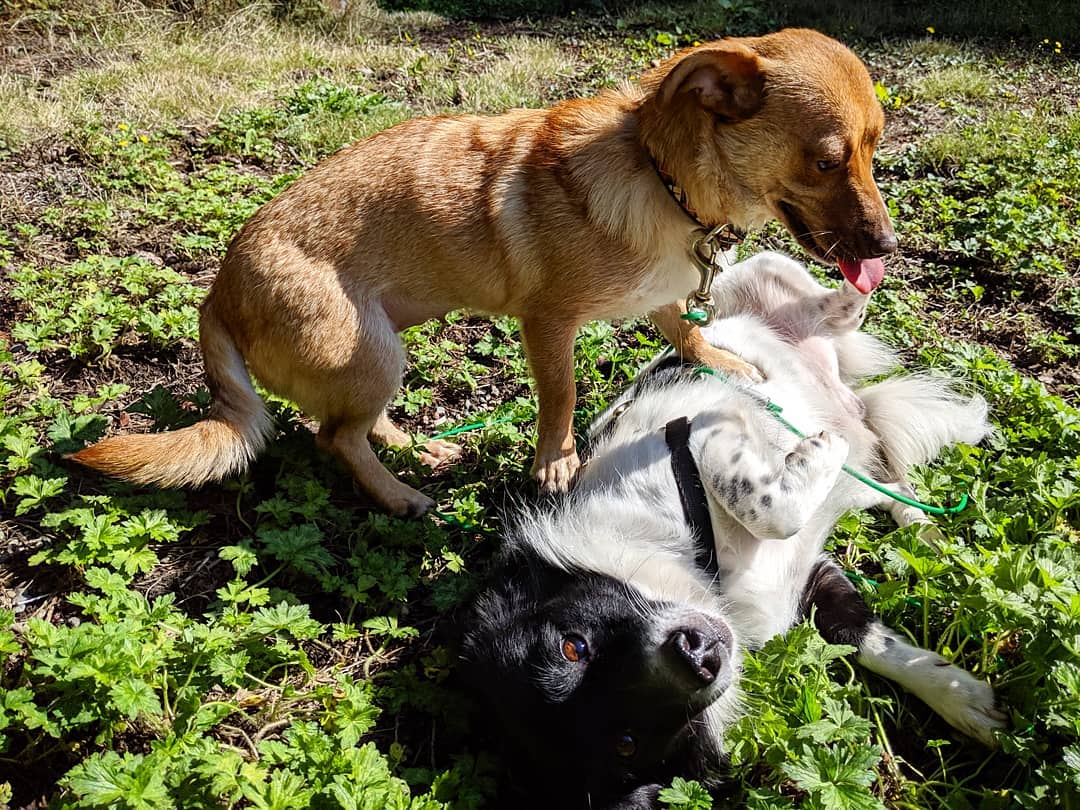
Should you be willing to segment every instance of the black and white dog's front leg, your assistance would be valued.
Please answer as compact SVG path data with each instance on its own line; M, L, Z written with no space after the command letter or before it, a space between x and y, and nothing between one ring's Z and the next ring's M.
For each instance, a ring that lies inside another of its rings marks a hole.
M833 560L821 559L815 567L806 585L801 605L803 616L812 614L817 629L829 643L854 645L858 650L858 662L871 671L896 682L917 696L953 727L991 747L996 746L993 730L1005 728L1006 716L995 708L994 692L989 685L931 651L914 646L877 619L849 580Z
M781 539L791 537L802 529L823 503L835 484L849 451L848 443L840 436L823 432L799 441L791 452L785 453L771 444L754 421L746 419L737 411L715 414L705 418L706 439L702 445L698 460L705 488L718 504L754 536L763 539Z

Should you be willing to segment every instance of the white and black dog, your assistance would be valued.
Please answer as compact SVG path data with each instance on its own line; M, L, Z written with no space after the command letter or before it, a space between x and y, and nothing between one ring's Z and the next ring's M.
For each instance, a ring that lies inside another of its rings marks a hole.
M798 262L767 252L724 271L713 290L722 310L705 337L757 366L766 382L743 385L684 366L672 358L655 362L591 427L592 452L572 494L559 506L526 514L512 528L494 583L479 596L464 637L462 673L490 705L505 736L514 779L531 802L543 807L656 807L658 789L676 774L707 780L721 762L723 732L739 715L738 677L742 649L754 648L811 614L827 641L855 645L860 664L913 692L956 728L989 745L1003 721L990 686L931 652L918 648L877 621L836 563L821 553L838 517L851 508L885 507L901 525L926 518L840 471L845 463L900 491L911 492L904 471L933 459L948 443L977 443L989 430L984 400L960 397L939 379L905 375L855 389L854 381L892 369L896 358L880 341L859 332L868 299L846 283L834 291L820 286ZM799 438L765 404L781 405L783 418L808 438Z

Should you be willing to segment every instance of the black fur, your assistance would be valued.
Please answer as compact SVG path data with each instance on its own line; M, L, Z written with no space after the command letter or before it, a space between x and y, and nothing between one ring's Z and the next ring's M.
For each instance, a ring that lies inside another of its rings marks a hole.
M461 676L495 722L495 737L509 772L514 807L625 810L659 809L658 790L676 775L697 779L718 790L722 756L707 734L695 734L695 717L720 691L702 692L695 684L671 677L658 679L648 669L651 658L670 651L649 648L650 619L671 606L647 601L629 586L603 574L559 569L527 547L510 545L492 577L493 585L480 595L463 628ZM875 617L852 584L833 560L820 559L807 581L800 605L804 617L812 615L819 631L828 642L858 646ZM559 650L566 633L582 635L588 642L593 659L585 668L567 661ZM631 731L639 747L632 758L619 756L615 748L620 734Z
M723 670L709 689L686 674L686 663L662 630L659 646L654 618L670 606L649 602L625 584L603 574L564 571L548 563L527 547L510 550L493 578L495 584L480 596L463 634L461 675L498 723L511 782L521 789L512 806L546 808L657 808L656 792L676 775L708 781L721 756L694 727L698 716L732 679L725 652ZM565 660L560 647L567 633L581 636L588 641L590 660L584 664ZM631 735L637 747L631 756L619 755L619 743L624 734Z
M803 619L811 615L820 634L828 643L850 645L859 647L868 629L875 620L874 615L852 583L833 560L823 559L816 564L805 587L800 606Z

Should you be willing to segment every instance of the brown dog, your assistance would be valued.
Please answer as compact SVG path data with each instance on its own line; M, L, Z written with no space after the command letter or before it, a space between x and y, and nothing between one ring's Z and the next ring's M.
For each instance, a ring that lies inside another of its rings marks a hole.
M846 277L866 293L881 280L881 256L897 244L870 165L884 119L865 66L844 46L814 31L793 29L758 38L726 39L680 52L633 85L541 110L515 110L499 116L433 117L404 123L332 155L259 210L234 238L201 312L201 343L214 404L208 420L174 433L113 437L73 455L77 461L133 482L166 486L195 485L242 470L265 442L271 425L248 374L321 421L318 444L342 458L362 487L391 513L417 515L433 503L382 467L368 441L407 446L410 438L391 423L384 409L400 385L405 359L397 331L459 308L518 316L539 399L539 429L534 474L544 489L566 489L579 465L571 426L575 397L572 354L576 331L586 321L650 313L667 338L688 358L737 373L757 373L738 358L706 344L681 315L681 301L700 281L688 247L702 226L726 224L741 230L777 217L817 259L837 262ZM432 465L455 454L455 445L430 441L422 455Z

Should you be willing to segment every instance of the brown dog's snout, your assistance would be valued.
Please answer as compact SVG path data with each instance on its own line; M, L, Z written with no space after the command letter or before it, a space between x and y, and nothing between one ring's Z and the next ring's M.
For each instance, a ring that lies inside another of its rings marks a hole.
M730 657L731 634L727 626L721 621L701 615L685 619L670 634L665 645L674 655L677 667L691 678L699 688L712 684L728 662Z

